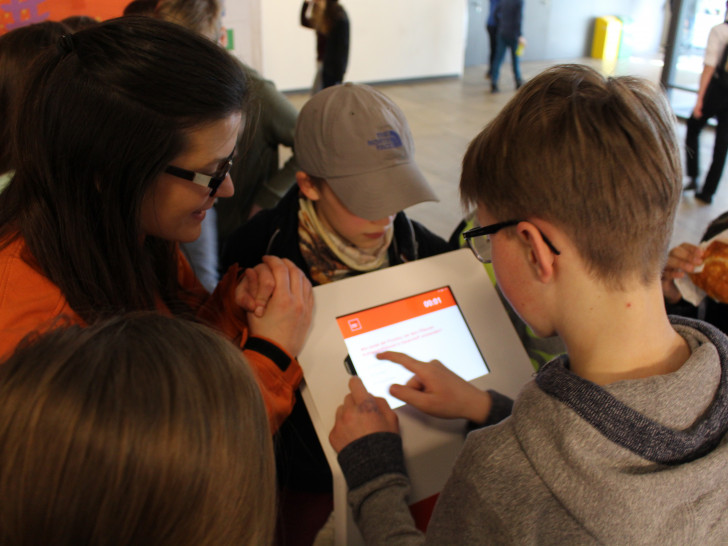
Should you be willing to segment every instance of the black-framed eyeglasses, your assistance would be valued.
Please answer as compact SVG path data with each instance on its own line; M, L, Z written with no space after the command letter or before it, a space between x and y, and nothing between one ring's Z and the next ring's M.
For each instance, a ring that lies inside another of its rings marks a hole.
M492 260L492 246L490 236L504 228L516 225L524 220L511 220L486 226L473 228L463 233L463 236L472 252L479 261L483 263L490 263ZM537 227L538 230L545 243L554 254L560 255L560 251L556 248L541 230Z
M217 170L213 175L209 175L185 169L170 165L166 167L164 172L189 181L201 186L208 187L211 191L209 196L213 197L219 187L228 175L233 165L233 158L236 150L234 148L231 153L220 165Z

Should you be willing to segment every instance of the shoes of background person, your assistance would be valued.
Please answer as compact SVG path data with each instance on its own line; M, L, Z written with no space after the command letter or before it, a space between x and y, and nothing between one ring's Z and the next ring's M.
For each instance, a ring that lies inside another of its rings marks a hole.
M697 191L698 189L697 183L697 179L694 177L692 177L689 183L683 187L683 191Z
M700 202L702 204L708 205L712 203L712 196L703 194L702 192L699 192L695 194L695 196L696 200Z
M491 88L491 92L494 93L498 93L499 91L498 85L496 83L492 83Z
M517 81L516 82L516 88L518 91L523 84L524 83L523 80L519 80Z

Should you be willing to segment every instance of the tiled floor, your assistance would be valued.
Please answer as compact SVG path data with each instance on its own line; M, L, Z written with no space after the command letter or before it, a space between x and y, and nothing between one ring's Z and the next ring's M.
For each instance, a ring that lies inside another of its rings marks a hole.
M377 86L400 106L407 116L415 141L417 162L440 198L440 203L424 203L408 209L408 214L442 236L447 238L462 216L458 195L458 186L461 160L468 143L500 110L513 94L513 79L508 67L504 66L500 83L501 93L491 94L489 82L483 78L484 66L467 67L463 78L450 78L409 83L383 84ZM728 187L723 183L710 206L698 204L690 192L685 194L680 205L672 242L698 241L705 227L711 219L728 209ZM605 73L619 75L632 74L658 81L661 73L660 60L634 58L609 65L593 59L581 59L569 61L588 64ZM702 172L706 172L712 154L713 134L712 129L705 129L701 139L701 154ZM523 62L522 67L524 78L529 79L554 62ZM306 93L289 94L290 99L299 109L309 97ZM685 124L679 121L677 128L681 145L684 140Z

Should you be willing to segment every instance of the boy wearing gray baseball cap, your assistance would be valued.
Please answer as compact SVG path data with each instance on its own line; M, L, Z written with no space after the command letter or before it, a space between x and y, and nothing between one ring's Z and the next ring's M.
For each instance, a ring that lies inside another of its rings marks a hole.
M290 260L305 272L315 286L347 277L438 254L452 249L445 241L405 215L403 209L418 203L438 200L414 160L414 144L405 116L399 107L381 92L367 85L346 83L321 90L306 103L299 114L294 140L295 153L302 170L297 173L297 185L288 192L274 209L262 211L231 236L223 255L224 268L236 262L242 267L256 266L264 255L273 255ZM331 509L331 473L304 405L299 399L292 414L282 426L277 439L277 455L283 519L287 526L295 527L298 539L306 530L292 521L307 522L314 534L325 521ZM289 512L286 508L286 492L291 491L312 495ZM313 499L324 499L318 505Z
M406 216L402 210L412 205L437 198L414 161L414 143L405 116L399 107L381 92L367 85L347 83L323 90L312 97L301 110L295 130L294 147L301 170L296 174L297 184L274 209L261 212L232 236L224 252L223 263L225 267L235 262L243 266L267 254L288 258L306 272L313 284L320 284L451 250L446 242Z

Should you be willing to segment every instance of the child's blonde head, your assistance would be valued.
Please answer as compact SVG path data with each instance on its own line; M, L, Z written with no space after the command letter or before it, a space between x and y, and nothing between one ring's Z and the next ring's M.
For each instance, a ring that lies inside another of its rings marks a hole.
M23 343L0 368L0 496L3 506L0 522L0 544L125 544L191 545L210 544L270 544L275 516L275 484L271 440L264 407L254 376L234 345L200 324L150 313L135 313L85 328L74 326L58 329Z
M472 141L464 158L460 187L462 201L467 206L480 203L499 220L542 218L557 225L571 238L590 272L610 286L620 288L627 279L636 278L647 284L658 276L670 238L676 207L681 193L682 173L674 127L674 117L663 93L644 80L632 77L605 78L593 69L579 65L562 65L550 68L528 82L495 119Z

